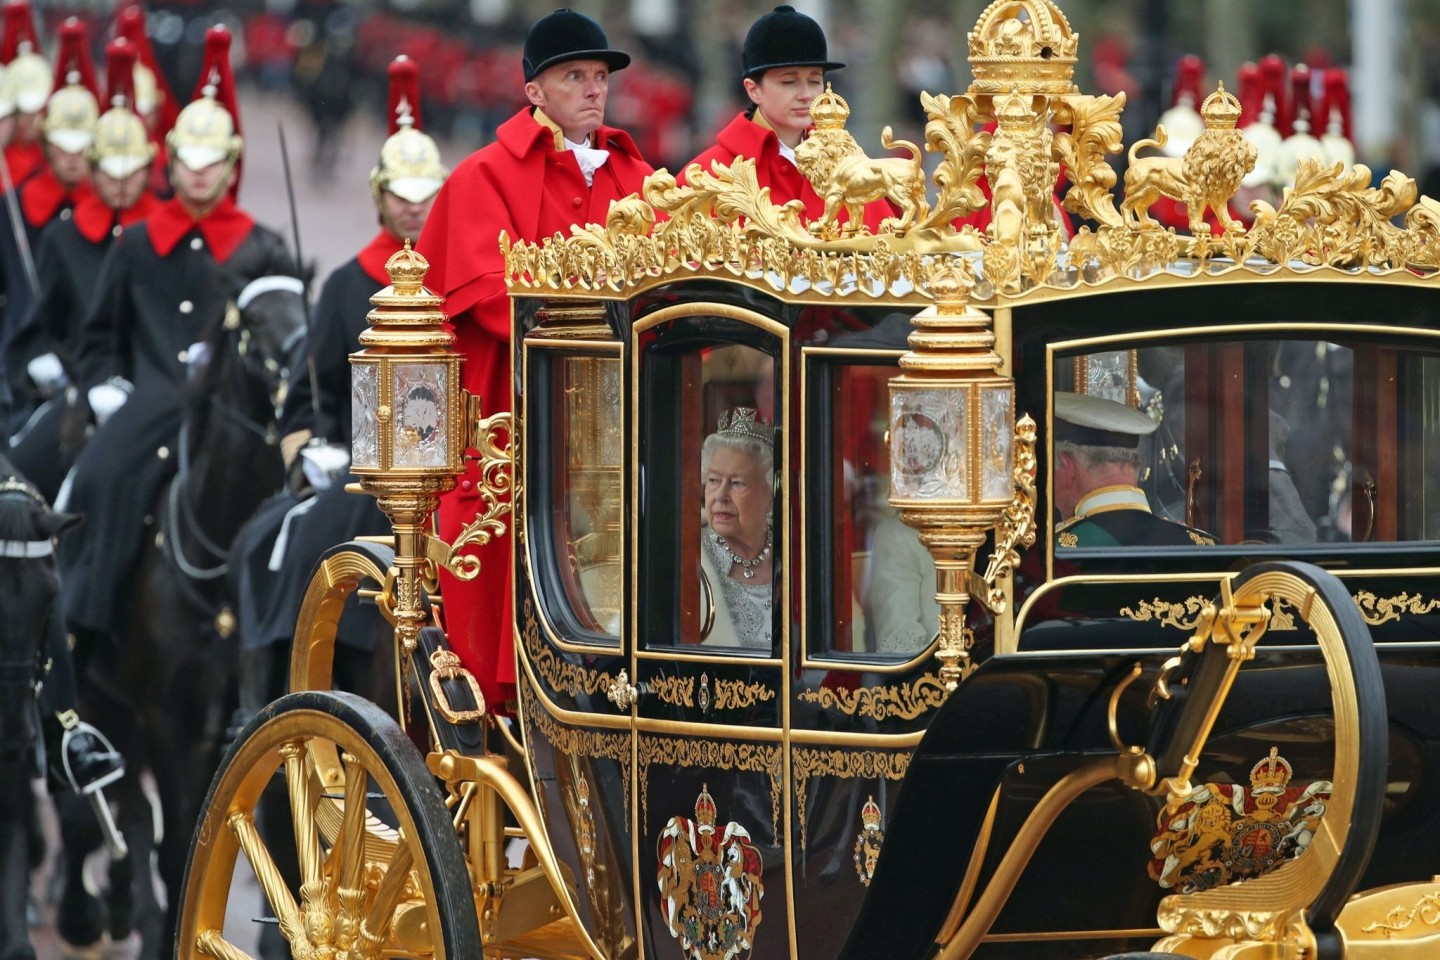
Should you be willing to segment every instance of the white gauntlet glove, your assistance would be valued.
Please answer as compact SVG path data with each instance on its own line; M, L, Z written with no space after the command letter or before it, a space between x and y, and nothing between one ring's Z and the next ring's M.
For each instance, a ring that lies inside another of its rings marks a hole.
M350 464L349 452L347 448L332 444L313 443L301 449L300 453L304 475L316 492L329 489L339 477L343 477Z
M53 353L46 353L31 360L27 365L27 374L40 393L47 398L53 395L69 383L58 357Z
M133 384L121 377L115 376L103 383L89 389L88 394L89 404L95 416L97 425L103 425L118 409L124 405L133 389Z

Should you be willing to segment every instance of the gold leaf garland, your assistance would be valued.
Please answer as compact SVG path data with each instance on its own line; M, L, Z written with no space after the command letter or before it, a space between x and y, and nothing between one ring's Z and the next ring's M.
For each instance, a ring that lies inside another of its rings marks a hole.
M801 692L796 698L803 702L814 703L823 709L837 710L847 715L864 717L879 721L895 718L913 720L943 704L947 695L943 682L933 674L927 673L911 683L899 686L882 686L862 687L855 689L821 687Z
M641 785L642 825L648 822L649 767L653 764L765 773L769 777L772 812L772 835L776 844L780 843L779 822L783 776L781 747L777 745L686 738L652 737L640 735L638 748Z
M1427 600L1417 594L1413 595L1407 592L1388 598L1379 598L1372 591L1362 590L1354 594L1354 599L1361 614L1367 623L1373 626L1400 619L1405 614L1420 615L1440 609L1440 600L1433 599Z
M645 681L644 685L648 692L667 704L684 707L694 707L693 697L695 682L694 677L664 676L655 676Z
M719 679L714 680L715 696L715 708L719 710L743 709L753 706L760 701L768 701L775 699L775 692L761 683L747 683L743 681Z

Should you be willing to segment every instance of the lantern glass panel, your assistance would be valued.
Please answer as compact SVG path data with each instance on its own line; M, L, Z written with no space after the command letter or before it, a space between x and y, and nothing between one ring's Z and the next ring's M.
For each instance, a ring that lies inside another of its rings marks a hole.
M892 496L905 499L951 499L968 500L966 445L968 422L967 402L969 390L963 387L911 389L896 389L892 384L890 426L891 438Z
M351 458L353 467L374 468L379 467L377 418L379 375L378 363L354 363L351 370L352 384L352 449Z
M393 441L391 462L394 468L446 468L448 464L448 378L446 365L442 363L396 363L392 368Z
M981 456L981 499L985 501L1008 501L1013 496L1012 463L1012 442L1014 427L1012 391L1008 383L984 384L981 388L981 425L980 434Z

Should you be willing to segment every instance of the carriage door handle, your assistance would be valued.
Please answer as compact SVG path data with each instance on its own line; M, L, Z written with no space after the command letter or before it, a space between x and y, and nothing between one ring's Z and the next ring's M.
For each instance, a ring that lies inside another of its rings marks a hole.
M636 703L640 692L637 687L629 683L628 672L623 668L613 683L608 687L606 696L619 710L627 711Z

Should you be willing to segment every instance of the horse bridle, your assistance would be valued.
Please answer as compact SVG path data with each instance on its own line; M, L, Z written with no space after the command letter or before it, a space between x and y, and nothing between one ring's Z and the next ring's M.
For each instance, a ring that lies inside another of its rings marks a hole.
M48 538L37 541L0 540L0 558L35 559L52 556L54 551L54 541ZM48 510L49 505L37 490L13 475L0 482L0 496L24 496L32 500L43 509Z
M230 550L215 543L204 531L188 498L181 495L186 475L190 472L189 423L183 420L177 445L178 450L177 473L169 488L167 502L170 536L166 538L167 551L180 571L189 579L202 581L214 580L227 575ZM304 296L304 285L296 278L280 275L260 277L246 285L235 299L227 303L224 325L227 344L232 339L227 332L239 332L232 347L239 355L242 366L267 379L275 372L266 361L258 365L250 362L242 319L243 311L258 297L271 292L290 292ZM278 441L274 423L263 424L244 414L218 403L213 394L206 399L211 412L252 433L270 447ZM182 519L202 549L218 562L215 566L201 567L184 555L179 535ZM283 378L276 377L276 388L267 391L273 396ZM294 336L281 345L283 349L293 345ZM297 335L305 334L302 327Z

